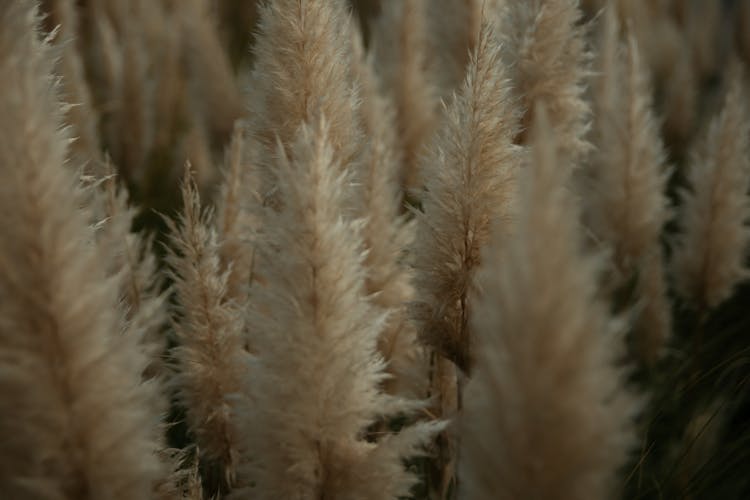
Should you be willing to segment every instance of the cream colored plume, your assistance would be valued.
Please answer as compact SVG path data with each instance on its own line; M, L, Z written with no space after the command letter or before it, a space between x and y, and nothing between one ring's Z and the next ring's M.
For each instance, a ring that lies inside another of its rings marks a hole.
M483 28L462 89L445 110L442 126L433 140L423 165L427 180L421 212L417 213L417 236L411 250L415 266L417 294L422 302L418 308L420 334L425 342L468 373L471 366L471 338L468 325L470 310L469 293L473 286L473 275L480 262L481 248L487 243L491 225L507 219L511 213L514 194L514 180L520 159L519 148L511 143L517 129L517 115L500 57L500 46L490 25L486 24Z
M278 199L273 158L276 154L277 136L288 151L298 128L302 123L313 121L324 115L330 124L330 141L340 168L347 169L358 156L361 132L358 126L357 115L358 102L350 67L351 21L342 0L278 0L262 4L259 15L258 34L253 50L255 57L249 105L249 137L259 142L262 148L260 171L261 195L265 202L278 208L282 202Z
M503 43L503 63L508 67L517 98L520 99L524 114L523 125L519 139L522 143L527 142L527 134L533 127L534 108L542 104L547 111L551 125L559 136L558 148L573 160L571 167L575 167L577 162L591 147L586 140L590 117L590 108L583 95L589 71L589 56L584 37L584 29L580 24L581 13L578 0L529 0L504 2L498 21Z
M387 325L379 340L379 349L388 365L388 371L393 377L384 384L388 393L423 395L425 379L423 353L417 342L415 329L407 314L407 304L413 300L412 272L404 256L405 251L412 242L414 235L414 226L401 211L402 199L400 180L400 158L397 145L395 112L390 101L380 92L372 55L366 55L359 36L355 36L353 42L354 77L359 84L361 99L360 114L366 141L362 156L362 216L365 221L362 234L367 254L365 260L366 272L365 289L376 305L389 312Z
M54 65L49 44L37 30L38 17L34 2L12 0L0 3L0 111L0 224L4 228L0 249L0 384L3 396L0 400L0 490L4 497L20 500L47 498L71 500L149 499L162 473L155 453L160 446L157 434L158 417L152 410L153 388L140 382L146 361L129 337L120 335L117 308L117 282L108 279L89 224L93 214L81 208L84 197L76 176L65 165L70 137L61 126L64 109L58 99L58 80L51 73Z
M477 371L465 390L464 413L460 420L462 435L460 497L475 500L545 499L550 500L612 499L618 496L616 474L627 458L634 436L632 413L635 403L624 386L623 370L616 366L622 340L608 314L607 305L597 299L597 283L601 260L583 254L577 206L566 186L570 169L559 164L562 160L556 149L556 139L542 109L537 108L532 143L533 155L523 177L518 218L512 238L504 239L505 230L496 234L492 244L483 255L482 288L471 323L477 337Z
M652 92L646 68L635 39L631 34L624 45L620 41L618 21L615 10L611 6L605 11L602 29L602 50L597 60L597 76L594 80L594 103L596 114L593 141L597 151L593 155L588 213L596 237L612 249L613 271L610 282L612 288L621 289L636 279L637 287L635 299L640 303L636 310L634 329L641 356L653 362L671 331L669 302L665 294L666 289L660 238L669 215L666 188L668 173L664 148L660 137L658 124L652 110Z
M750 202L747 193L750 182L750 151L748 147L750 128L745 78L736 66L729 74L728 87L721 113L712 120L705 138L694 151L688 176L690 187L683 195L680 219L682 233L673 258L673 268L678 292L700 309L715 307L730 296L735 285L748 276L745 264L750 236L747 224L750 214Z
M328 138L328 126L321 121L312 126L303 126L290 151L291 161L286 159L281 144L276 167L280 190L286 205L281 212L269 209L263 222L264 232L258 244L258 274L264 285L254 290L249 313L249 328L253 333L257 354L250 362L246 401L239 423L243 428L244 448L253 460L241 469L241 479L251 486L234 498L278 498L315 499L323 497L344 498L390 499L406 495L417 478L405 469L403 460L415 454L419 445L427 441L440 426L433 424L417 424L372 442L365 440L365 430L381 418L411 413L420 404L384 394L380 386L386 376L383 360L377 353L377 344L388 318L382 310L373 306L365 294L365 274L361 224L343 216L350 175L337 164L335 150Z
M177 224L169 220L171 247L167 260L176 291L174 318L178 344L171 352L178 369L174 382L180 404L186 410L188 427L195 438L199 451L200 468L204 475L203 486L209 494L225 494L234 486L238 460L239 436L232 402L237 400L244 374L240 355L243 348L243 323L241 304L227 297L229 272L222 270L219 256L220 248L210 215L202 210L194 179L187 173L182 190L183 206Z
M469 322L474 309L471 293L475 285L475 272L480 264L481 249L488 243L490 227L494 224L504 226L511 215L515 194L515 178L520 161L520 149L511 143L517 131L518 117L500 57L500 47L491 25L485 22L471 58L463 86L445 109L441 128L435 136L422 163L426 179L421 212L416 212L417 234L411 249L417 294L413 306L413 314L420 338L431 351L430 394L434 400L432 411L441 418L452 418L460 407L463 378L473 372L474 338ZM431 480L439 496L447 495L453 481L456 456L456 436L445 435L439 440L436 463L438 477Z

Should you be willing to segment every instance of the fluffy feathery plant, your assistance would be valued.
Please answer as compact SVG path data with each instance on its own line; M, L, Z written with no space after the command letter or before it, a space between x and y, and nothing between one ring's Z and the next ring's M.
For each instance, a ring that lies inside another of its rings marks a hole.
M634 303L633 322L635 348L644 362L653 365L663 348L671 330L670 306L666 293L666 280L660 239L669 214L666 187L668 173L666 158L651 104L651 93L646 69L636 39L630 34L625 43L621 42L619 23L615 9L610 6L603 15L600 38L601 51L597 59L597 73L593 81L595 120L593 139L596 150L592 160L591 183L587 191L588 213L592 230L602 245L610 245L614 271L608 278L608 286L623 295L623 290L634 289L634 299L625 301Z
M106 164L103 170L105 177L99 180L94 177L94 185L90 191L92 207L96 225L96 242L108 275L118 279L119 297L127 335L135 335L143 351L150 360L145 377L164 376L161 356L166 346L163 334L168 322L167 299L169 289L165 290L164 278L153 250L153 238L131 230L138 210L129 204L127 191L118 185L118 179L112 164Z
M567 160L557 152L556 141L541 107L534 118L530 164L525 165L519 197L519 207L512 240L506 241L504 228L494 235L493 243L484 253L487 262L482 269L482 292L472 317L477 346L477 373L466 388L464 413L460 418L462 433L460 497L471 499L526 499L565 500L617 498L617 470L625 463L634 440L633 412L637 405L625 387L624 370L617 365L623 339L607 309L606 303L598 298L598 277L603 259L583 254L576 201L567 187L569 169L559 163Z
M367 252L365 262L367 273L365 282L366 292L372 296L375 304L390 312L386 327L379 338L379 350L388 364L388 371L393 377L385 382L388 392L402 394L423 394L424 378L422 350L418 346L414 325L408 318L407 304L413 299L412 273L403 256L403 250L411 244L414 236L414 223L401 213L402 193L400 180L401 164L398 152L395 122L396 116L390 101L381 93L372 55L366 54L359 35L355 33L353 43L353 73L359 85L362 102L359 109L366 140L362 153L362 202L360 208L365 220L362 235Z
M351 498L388 499L407 495L418 478L404 468L403 460L416 453L418 446L427 441L441 424L424 423L404 428L397 434L383 436L373 442L365 439L365 430L382 416L413 413L422 403L385 395L380 386L386 376L383 360L376 352L378 339L387 323L388 312L373 306L365 293L365 272L361 238L362 222L348 220L342 215L350 176L337 165L325 122L321 120L311 126L303 125L287 159L280 143L276 171L280 191L286 204L280 213L268 208L263 223L266 229L257 245L259 278L264 283L256 289L249 307L248 328L252 331L257 352L249 362L244 410L238 418L247 459L240 470L241 480L249 486L235 498Z
M175 329L178 341L172 355L177 365L174 382L180 403L186 412L189 430L194 436L199 452L198 461L204 487L208 495L226 494L234 484L238 459L238 435L232 402L238 395L244 373L240 358L243 347L242 303L227 297L229 272L221 269L219 245L210 214L203 211L193 176L187 173L183 189L183 209L177 224L169 221L172 249L167 257L176 294Z
M342 0L277 0L263 4L260 9L257 40L254 47L255 59L251 83L254 90L250 95L248 124L250 137L259 142L262 149L259 188L264 203L278 208L283 202L279 197L273 159L277 152L277 137L286 146L290 145L300 124L325 115L330 125L330 141L341 168L347 168L359 154L360 130L358 126L356 90L350 74L350 46L352 23Z
M452 416L460 409L462 377L471 374L474 354L470 317L472 313L471 292L474 287L474 274L480 263L481 250L488 240L490 227L511 214L514 191L514 178L520 157L519 148L511 143L517 129L517 117L510 93L510 82L505 76L500 57L500 47L491 25L485 22L471 60L463 87L446 108L442 128L437 133L423 162L427 181L422 199L423 212L417 212L417 236L412 248L417 296L413 309L421 340L433 351L430 370L430 393L435 399L435 412L444 417ZM433 487L446 494L451 486L455 464L455 437L444 436L440 444Z
M502 60L507 67L514 84L515 95L520 100L524 115L519 142L526 142L525 134L533 128L534 108L539 104L544 105L552 125L561 136L559 142L561 150L577 161L591 148L585 139L590 117L590 105L583 97L590 56L584 37L584 28L579 25L581 16L578 0L530 0L500 2L498 23L500 36L503 43ZM578 166L576 161L570 167Z
M39 0L44 17L33 14L34 2L0 1L0 226L0 497L24 500L56 499L397 498L593 498L723 500L750 498L750 419L747 252L747 84L733 67L750 63L749 9L744 1L650 0L493 0ZM637 447L624 459L631 415L641 406L630 397L636 386L644 405L636 420ZM180 205L179 177L188 158L196 179ZM619 318L624 333L611 334L610 315ZM224 182L215 188L224 151ZM621 351L621 335L637 350ZM117 175L101 166L111 156Z
M750 231L747 226L750 214L750 200L747 194L750 183L750 173L748 104L744 77L736 67L730 78L722 112L711 124L704 142L695 152L688 177L691 190L685 192L681 226L683 233L674 258L675 279L679 292L700 310L715 307L731 295L734 286L749 275L745 266L750 238Z
M221 270L228 272L227 282L226 299L231 299L241 303L246 299L248 287L252 280L253 250L249 243L251 235L256 228L257 218L252 208L260 205L256 188L257 180L256 160L251 146L243 128L239 124L234 132L226 154L224 176L216 202L217 210L215 224L218 235Z
M3 118L0 127L0 216L4 233L0 247L0 381L2 388L0 428L3 444L0 454L0 491L10 499L149 499L160 475L160 465L156 457L158 416L151 409L152 386L140 382L145 363L132 336L122 335L117 306L117 282L106 277L105 265L92 242L91 214L81 208L83 198L76 171L66 164L69 136L62 124L63 107L58 99L58 81L52 74L52 48L37 30L38 14L33 3L14 0L0 4L0 67L5 77L0 84L0 108Z

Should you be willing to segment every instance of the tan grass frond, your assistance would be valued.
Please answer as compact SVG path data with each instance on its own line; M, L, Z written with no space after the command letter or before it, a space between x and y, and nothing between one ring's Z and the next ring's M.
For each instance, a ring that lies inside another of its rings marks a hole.
M354 77L359 84L361 98L360 113L366 141L362 154L362 215L365 221L362 235L367 253L364 264L366 269L365 290L376 305L389 313L387 324L379 340L379 350L388 365L387 370L394 377L385 384L387 392L395 394L422 394L424 380L422 351L418 346L415 329L407 317L406 304L413 300L412 273L403 254L413 241L415 227L401 211L400 158L397 145L395 112L391 103L380 91L372 55L366 55L358 35L353 42Z
M163 461L172 465L172 471L156 490L154 500L218 500L218 497L210 497L204 492L199 469L198 449L194 446L181 449L165 449L160 454Z
M633 400L625 388L622 368L615 367L623 339L614 329L605 304L597 299L597 276L602 261L582 254L578 210L567 186L569 168L557 164L563 160L556 149L556 139L542 109L537 108L531 140L533 156L523 176L518 219L512 239L504 239L502 230L485 253L481 282L482 289L472 321L477 338L477 371L466 390L461 424L462 494L471 499L515 500L520 498L554 500L603 499L617 497L616 472L625 462L634 437Z
M616 15L610 6L605 15L604 37L608 40L602 45L616 44L600 60L600 81L596 82L595 102L596 116L594 142L597 149L593 157L594 168L589 210L592 229L599 239L612 248L612 257L615 271L612 275L612 288L626 287L633 278L644 283L636 299L646 303L641 306L647 314L635 315L636 343L651 346L641 353L651 361L655 360L659 345L663 345L670 333L670 313L665 295L666 285L657 283L664 280L661 245L661 235L669 216L666 187L669 170L666 165L666 156L653 110L651 88L645 64L642 60L637 42L631 34L626 45L620 48ZM657 307L665 309L658 313Z
M747 192L750 181L750 152L748 148L750 129L745 79L738 67L733 67L721 113L711 123L703 143L694 151L688 175L690 190L683 193L683 203L681 209L681 222L682 234L673 259L673 269L678 292L700 309L712 308L730 296L735 285L747 277L746 261L750 231L747 226L750 208Z
M77 500L149 498L161 472L155 453L159 446L156 415L151 412L152 387L140 383L145 361L129 338L119 335L116 283L105 278L105 267L93 243L94 235L89 225L92 215L81 209L83 194L71 170L65 167L69 136L61 127L63 111L59 103L57 79L51 73L54 66L48 42L40 37L35 3L17 0L0 3L0 71L5 77L0 82L0 219L4 233L0 246L0 379L3 396L0 400L0 435L4 436L0 464L0 490L5 497L22 500L44 498Z
M590 117L590 107L583 97L589 70L590 55L586 46L578 0L529 0L506 2L499 21L503 44L503 62L508 68L524 112L523 125L519 139L521 143L527 142L527 134L533 127L534 108L541 103L547 111L551 124L559 135L558 147L574 160L580 159L591 148L586 139ZM576 167L575 160L570 166Z
M177 223L169 220L171 247L167 260L170 267L176 293L175 327L178 344L172 351L178 370L174 382L177 388L179 401L186 411L188 427L194 436L200 452L199 458L204 477L204 486L210 494L227 493L234 485L238 460L239 434L236 423L232 401L240 391L244 372L238 357L243 345L243 328L242 313L236 302L226 300L228 272L222 272L219 255L220 248L210 214L203 210L194 180L187 172L182 191L183 207Z
M468 373L471 369L471 341L468 324L469 313L468 296L473 284L473 274L479 264L481 248L488 240L491 225L509 217L513 201L514 181L520 157L518 148L512 144L518 122L509 82L506 78L500 58L500 46L489 24L483 28L462 89L446 109L442 128L437 133L423 163L427 179L422 212L417 213L418 226L416 240L411 250L414 260L417 294L424 305L419 308L425 321L420 321L420 333L426 343Z
M279 206L280 201L275 194L276 184L273 168L277 136L288 149L299 126L303 123L316 120L320 115L325 115L330 124L330 140L340 168L347 169L358 154L361 132L358 127L356 91L350 75L351 20L342 0L277 0L260 6L258 34L254 48L255 59L249 108L249 130L251 139L259 141L264 152L261 162L260 180L263 198L273 206Z
M515 193L515 178L521 157L519 148L512 143L517 130L518 116L500 57L500 47L491 24L484 23L462 89L445 109L444 121L423 161L427 181L422 202L423 212L416 212L417 234L411 250L415 271L416 297L413 312L420 338L432 351L430 382L430 395L434 398L433 411L441 418L452 418L461 406L462 378L472 372L474 352L473 337L469 321L473 309L471 295L482 249L489 239L490 227L494 224L501 226L510 217ZM447 494L455 477L456 437L450 434L444 434L438 439L436 469L430 478L431 486L441 498Z
M405 190L415 189L421 186L424 180L420 171L420 157L437 123L437 95L428 71L429 57L429 44L427 28L427 16L433 7L427 0L386 1L374 27L373 42L377 67L385 88L395 104L397 118L398 134L403 164L401 183Z
M366 429L381 417L416 410L418 403L385 395L379 387L386 376L383 360L375 350L387 316L366 299L363 244L360 235L363 224L342 216L349 188L349 174L339 166L324 123L318 122L314 127L303 126L287 161L281 146L277 168L279 184L285 205L281 213L268 209L262 238L258 245L259 270L265 285L257 288L250 305L249 322L257 343L257 355L250 367L249 401L242 417L246 450L251 450L255 458L244 470L245 480L255 485L247 494L261 498L352 498L389 499L407 495L416 477L404 469L403 460L412 454L412 449L429 439L438 426L420 423L392 437L371 442L364 440Z
M106 269L106 273L117 281L124 334L132 335L150 361L146 377L162 374L163 366L161 358L166 348L166 336L163 329L168 325L167 297L170 291L166 288L153 248L153 238L132 231L137 209L129 205L127 189L119 185L113 166L109 163L95 169L106 175L95 188L92 204L97 220L96 242Z
M251 284L254 255L253 247L250 240L258 224L256 210L261 204L256 189L258 189L256 159L256 150L245 135L245 128L238 124L235 129L225 157L224 175L217 201L216 225L220 246L221 272L228 272L226 296L242 305L247 297L247 289Z

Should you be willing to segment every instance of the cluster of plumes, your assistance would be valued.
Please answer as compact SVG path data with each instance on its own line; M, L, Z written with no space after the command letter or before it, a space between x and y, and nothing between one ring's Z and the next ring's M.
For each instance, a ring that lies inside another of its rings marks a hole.
M214 166L232 132L233 122L243 114L241 93L222 39L232 35L227 29L219 29L209 0L189 0L184 2L139 0L131 1L103 0L81 3L74 0L41 0L42 8L47 13L42 22L47 31L59 26L56 45L60 47L55 72L64 76L60 95L66 102L75 103L66 113L66 122L70 124L77 139L71 147L71 157L90 173L101 175L102 150L113 159L122 180L139 205L164 212L173 210L179 203L179 192L176 188L186 159L191 160L200 188L207 193L219 179ZM141 218L140 225L158 226L161 218L147 211ZM244 19L251 23L253 12L238 12L235 19Z
M343 0L270 0L242 9L206 0L44 1L45 18L30 1L0 1L0 124L0 215L6 232L0 246L0 491L14 499L455 499L614 499L649 457L636 457L639 438L662 452L647 428L649 386L682 343L672 316L680 307L696 312L701 329L747 276L750 113L741 61L730 64L721 106L704 133L697 125L703 84L721 71L712 58L721 11L680 1L582 2L575 0L434 0L368 1L362 30ZM718 398L675 431L705 449L715 448L724 418L711 426L713 440L699 436L724 400ZM160 207L156 236L135 230L152 216L137 208ZM161 199L161 187L176 180L183 165L182 189ZM667 58L693 88L677 90ZM235 25L257 17L253 35ZM696 28L698 14L710 22L705 33ZM687 39L687 60L673 49ZM736 43L746 56L748 42L739 34Z

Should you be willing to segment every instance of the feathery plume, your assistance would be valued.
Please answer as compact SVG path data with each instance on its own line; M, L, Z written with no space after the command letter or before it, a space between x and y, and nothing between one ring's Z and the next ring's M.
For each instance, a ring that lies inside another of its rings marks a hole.
M200 477L198 453L196 446L192 446L182 449L164 449L161 454L164 461L172 465L171 473L158 487L155 496L155 500L204 500L208 498L212 500L218 500L218 497L207 497L204 493Z
M176 293L176 329L178 344L173 350L173 357L179 366L175 379L180 403L186 410L189 429L195 437L200 453L199 457L204 487L209 494L226 494L235 483L235 471L238 460L238 431L235 427L231 397L240 392L240 383L243 373L237 357L242 348L242 329L244 325L240 310L235 302L225 300L228 273L220 271L219 244L208 213L203 212L194 179L188 170L182 189L183 207L178 222L168 221L172 246L167 258L170 267Z
M386 326L379 340L379 351L387 363L387 370L394 377L385 383L386 391L393 394L423 394L422 388L423 380L421 352L416 341L416 332L407 316L406 306L413 298L412 276L403 254L413 240L414 226L401 211L401 192L399 180L399 160L395 127L395 113L389 100L380 94L372 57L366 55L359 36L354 36L353 41L354 79L359 83L361 98L360 113L363 131L368 139L363 148L362 159L362 205L364 224L362 235L367 253L364 264L367 272L364 289L378 307L390 312Z
M100 163L101 154L98 133L98 113L94 107L92 94L85 76L85 70L78 46L80 41L76 39L79 28L78 14L73 0L52 0L48 6L50 10L47 22L53 27L59 25L60 32L58 36L60 55L56 72L63 76L61 98L69 104L66 114L66 120L71 126L76 139L71 146L71 155L77 164L86 166L87 171L93 172Z
M658 126L652 112L651 89L635 38L630 35L624 48L624 54L620 51L604 53L600 67L602 79L597 86L596 99L596 125L593 182L589 210L594 233L613 248L614 288L625 286L634 276L637 280L639 291L648 295L637 294L636 298L649 313L635 317L636 343L646 361L654 362L671 329L668 302L664 294L666 286L656 282L664 279L660 239L668 214L666 192L667 175L666 156L660 139ZM611 33L619 34L615 10L610 6L605 15L604 37L608 39L604 47L620 39L612 37ZM657 273L647 277L646 272Z
M149 360L148 375L157 374L162 371L161 357L166 347L166 338L162 331L168 322L166 302L169 290L165 290L163 278L159 271L157 260L152 248L153 242L151 238L132 231L136 210L128 204L128 194L125 188L118 185L113 166L108 163L99 168L106 175L96 187L91 204L97 220L96 242L105 266L107 275L117 280L123 319L123 328L128 335L135 335L135 339Z
M519 141L526 142L526 134L533 126L534 108L542 103L549 114L550 123L559 135L558 148L573 159L572 167L591 148L586 139L589 124L590 109L583 97L590 56L585 44L583 27L579 26L581 15L577 0L530 0L506 2L499 19L499 33L503 34L503 62L508 68L524 112L523 127Z
M3 389L0 404L0 434L4 439L0 458L0 491L9 498L114 499L149 498L161 471L155 454L157 417L149 411L150 387L140 383L144 361L129 338L118 335L115 282L107 280L88 225L91 215L80 209L83 193L65 165L69 135L61 128L62 114L48 41L42 41L37 30L38 19L34 3L17 0L0 3L0 71L7 76L0 81L0 198L0 217L4 233L0 249L0 385Z
M268 210L263 237L257 246L260 272L266 284L258 288L250 307L250 327L255 334L258 355L250 365L252 384L248 389L250 401L242 415L246 448L257 457L244 470L254 498L350 498L389 499L407 495L416 478L405 470L402 461L414 453L417 445L430 438L436 424L418 424L375 442L364 441L364 431L380 417L416 410L418 404L386 395L378 389L385 376L383 361L376 353L376 345L386 321L385 314L372 306L364 295L364 258L360 236L361 224L342 217L348 174L336 164L334 149L327 139L327 126L320 121L314 128L303 126L290 154L292 161L285 160L281 144L277 168L279 185L286 204L283 211Z
M561 168L552 130L541 107L537 108L531 140L533 155L523 178L521 202L513 238L507 241L500 232L486 252L481 281L482 289L472 321L477 337L477 372L466 388L462 430L462 495L472 499L602 499L615 497L615 472L624 464L633 436L632 414L635 402L624 389L622 369L614 367L621 341L603 303L596 299L598 259L583 256L577 210L571 194L566 188L569 169Z
M244 128L238 124L235 128L225 159L224 178L217 201L217 212L216 225L220 246L219 254L222 272L228 272L226 297L235 301L239 304L243 304L247 296L246 288L250 285L253 265L253 249L249 240L257 224L255 209L261 203L256 192L257 184L254 154L255 150L244 135Z
M735 66L730 74L728 88L721 113L711 122L704 143L694 152L688 176L690 190L683 193L683 205L681 209L681 222L682 234L673 259L673 268L678 292L701 310L714 307L730 296L735 285L747 276L745 265L750 234L747 224L750 213L750 205L747 194L750 183L750 153L748 146L750 127L744 77Z
M437 102L436 93L431 83L427 63L429 43L426 23L428 8L426 0L386 1L374 28L373 43L377 66L382 77L384 86L396 105L397 122L403 166L401 184L406 191L416 188L422 184L422 175L419 171L421 151L434 130L437 116Z
M350 168L350 163L357 157L360 141L360 131L357 125L357 98L351 77L348 50L351 44L351 21L342 0L278 0L266 3L260 8L258 33L254 47L255 59L252 82L253 90L249 105L249 131L251 139L258 141L264 152L261 159L260 180L263 198L268 205L279 207L280 200L274 193L276 182L272 168L277 136L287 149L299 126L324 114L330 124L330 139L340 169Z
M500 60L500 47L490 24L485 24L482 30L476 50L472 57L463 88L445 111L445 120L423 162L428 176L423 203L423 212L416 215L418 222L416 242L412 246L418 295L426 302L419 308L431 318L421 324L421 335L427 343L466 372L470 372L471 360L468 326L468 293L472 286L473 274L479 263L481 247L487 242L491 223L509 217L512 201L513 181L520 157L518 149L511 143L517 128L517 116Z
M509 217L513 200L514 180L520 157L518 149L512 143L517 128L517 116L500 60L500 47L490 24L484 24L461 91L446 109L444 121L424 162L427 179L422 212L417 212L417 235L412 248L418 301L413 310L421 340L432 349L430 391L435 400L433 411L441 418L452 416L461 406L461 382L455 366L468 375L473 369L473 340L468 321L470 316L470 291L474 285L474 273L480 262L480 251L487 242L491 225ZM438 442L438 456L431 485L442 498L448 493L454 476L455 446L454 437L444 434Z

